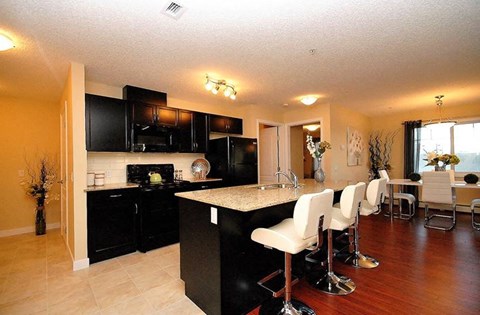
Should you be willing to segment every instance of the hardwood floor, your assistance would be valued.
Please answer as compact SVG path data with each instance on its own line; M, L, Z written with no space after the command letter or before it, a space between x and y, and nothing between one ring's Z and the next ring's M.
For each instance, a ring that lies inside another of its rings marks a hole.
M360 223L360 251L374 257L380 261L380 266L375 269L356 269L334 259L334 270L351 278L357 286L356 291L347 296L330 296L314 289L303 279L293 287L293 296L313 308L317 314L466 314L480 314L480 231L473 230L470 223L471 214L457 213L457 224L455 230L447 232L423 228L423 209L419 209L419 214L409 222L397 219L392 222L381 214L376 216L362 217ZM248 314L253 315L259 314L257 309Z

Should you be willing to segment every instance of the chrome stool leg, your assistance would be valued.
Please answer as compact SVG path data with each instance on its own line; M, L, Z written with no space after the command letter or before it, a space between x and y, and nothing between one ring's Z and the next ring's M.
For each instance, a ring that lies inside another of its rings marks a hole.
M283 299L279 298L273 299L262 304L261 309L260 307L259 315L270 315L274 314L279 315L314 315L316 314L313 309L312 309L305 304L301 302L296 300L292 300L291 296L292 288L291 260L292 254L285 252L285 269L284 273L285 277L284 298Z
M328 270L327 274L313 285L318 289L328 294L335 295L346 295L351 293L355 290L356 286L354 282L351 279L339 274L335 274L332 269L333 265L333 251L332 230L328 228L328 255L327 253L328 261Z
M359 250L359 219L360 215L358 212L355 219L355 225L354 232L355 236L354 243L354 250L352 254L345 260L346 263L350 263L353 266L357 268L364 268L369 269L373 268L378 267L379 263L376 259L366 254L362 254Z

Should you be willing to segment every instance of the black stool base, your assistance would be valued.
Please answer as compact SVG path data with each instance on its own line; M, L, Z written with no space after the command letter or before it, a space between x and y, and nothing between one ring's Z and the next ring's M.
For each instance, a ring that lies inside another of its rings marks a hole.
M269 300L262 304L261 309L260 307L259 315L274 315L293 314L289 312L283 312L284 304L284 297L280 298L273 298ZM315 311L313 310L305 304L297 300L292 299L291 302L292 306L298 311L298 314L305 315L316 315Z

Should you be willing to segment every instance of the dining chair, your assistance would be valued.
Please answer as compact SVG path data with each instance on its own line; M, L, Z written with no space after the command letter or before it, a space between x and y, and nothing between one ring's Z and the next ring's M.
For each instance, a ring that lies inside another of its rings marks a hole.
M423 172L422 178L423 180L421 201L425 204L425 221L424 226L427 228L442 230L446 231L454 228L456 223L456 197L455 190L452 186L452 179L451 172L433 171ZM438 205L447 205L452 208L452 215L442 213L444 209ZM433 221L434 218L441 218L449 220L449 225L447 226L439 224L438 220ZM439 211L430 213L430 205L436 206Z
M480 199L473 199L471 203L472 227L477 230L480 230L480 222L477 222L475 219L475 207L478 206L480 207Z
M397 199L398 200L399 208L399 213L397 217L404 220L408 220L412 218L415 214L415 207L416 199L414 195L407 193L398 192L393 194L393 200ZM383 178L387 179L387 183L390 179L389 176L386 170L379 170L380 177ZM408 213L403 213L402 200L404 200L408 203L409 209ZM386 198L390 199L389 191L387 188L385 191L384 199Z

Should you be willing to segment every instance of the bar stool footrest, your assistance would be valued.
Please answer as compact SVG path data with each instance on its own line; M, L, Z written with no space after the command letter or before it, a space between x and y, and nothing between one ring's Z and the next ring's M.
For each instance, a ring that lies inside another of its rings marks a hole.
M285 290L285 279L283 270L280 269L268 275L262 279L257 282L257 284L269 291L272 292L272 296L276 298L282 296ZM299 281L298 277L297 277L292 274L292 286Z
M267 301L268 302L263 303L259 311L259 315L263 315L282 314L289 315L293 313L287 311L281 312L284 308L284 300L279 298L275 298ZM304 315L316 315L315 311L305 304L297 300L291 299L291 305L299 314Z

